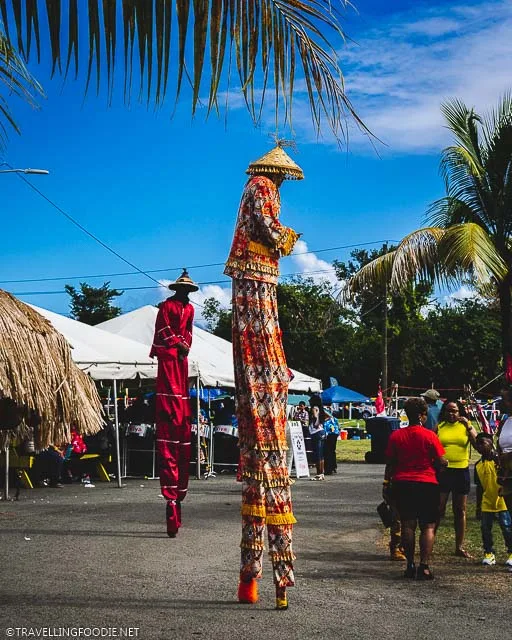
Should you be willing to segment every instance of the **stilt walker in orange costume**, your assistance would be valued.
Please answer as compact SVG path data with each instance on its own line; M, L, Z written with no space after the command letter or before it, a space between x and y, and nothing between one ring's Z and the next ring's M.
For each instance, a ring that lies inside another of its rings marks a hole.
M167 534L171 539L175 537L181 525L181 503L185 498L188 486L191 443L191 415L188 382L188 354L191 347L194 310L188 298L189 293L198 290L198 286L190 279L185 269L179 279L169 285L169 289L174 290L176 294L164 301L160 306L156 321L154 338L150 356L158 358L158 368L156 390L156 442L158 455L161 492L167 502L166 511Z
M278 320L277 297L278 259L290 253L299 235L279 222L280 200L278 189L284 179L303 179L302 171L279 145L259 160L250 164L247 172L250 176L242 196L232 245L225 271L233 280L233 311L232 330L242 486L242 530L240 578L238 597L240 602L254 602L258 600L257 579L261 577L265 524L267 528L269 550L276 588L276 609L287 609L286 587L294 585L292 538L292 526L296 521L293 514L286 458L287 447L285 434L287 398L290 373L286 363Z

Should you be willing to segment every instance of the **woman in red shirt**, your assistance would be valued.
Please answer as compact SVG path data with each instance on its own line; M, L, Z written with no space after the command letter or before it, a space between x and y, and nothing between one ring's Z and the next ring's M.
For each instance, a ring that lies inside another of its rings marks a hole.
M425 428L428 412L427 404L423 398L411 398L406 401L404 408L409 421L409 427L392 432L385 454L388 461L386 466L383 493L387 494L391 480L393 484L393 496L396 503L402 525L402 543L407 560L405 577L426 580L433 580L433 574L429 567L429 563L433 548L436 524L439 512L439 486L435 469L448 464L444 456L445 452L436 434ZM419 541L420 551L420 564L417 570L415 564L415 535L418 522L421 532Z

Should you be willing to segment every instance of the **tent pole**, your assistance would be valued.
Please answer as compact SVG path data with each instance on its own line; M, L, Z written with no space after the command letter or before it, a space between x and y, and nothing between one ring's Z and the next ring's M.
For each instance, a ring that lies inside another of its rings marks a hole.
M117 471L118 487L121 488L122 486L121 473L120 448L119 423L118 407L117 400L117 381L115 378L113 381L113 393L115 424L116 451L117 465Z
M7 435L6 439L4 452L5 456L5 472L4 493L4 500L9 500L9 438Z
M201 475L200 462L200 375L198 374L196 381L196 392L197 390L196 399L197 423L197 441L196 443L197 447L196 478L200 479Z

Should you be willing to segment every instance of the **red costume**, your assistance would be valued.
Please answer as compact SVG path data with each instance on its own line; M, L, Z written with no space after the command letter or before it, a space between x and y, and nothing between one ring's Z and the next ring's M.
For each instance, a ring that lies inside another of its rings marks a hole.
M167 531L170 537L174 537L181 525L181 503L186 496L188 485L191 442L191 418L188 384L188 363L187 354L192 342L192 330L194 314L193 306L187 300L183 301L174 296L162 303L156 320L154 340L150 355L158 357L158 370L156 390L156 438L159 461L161 492L167 503Z
M286 363L278 320L277 295L278 262L280 257L291 253L299 234L279 222L280 200L277 185L268 175L276 174L300 179L303 171L278 147L249 167L248 173L253 174L245 186L238 214L233 241L225 272L233 281L233 311L232 326L234 365L240 450L240 471L242 479L242 529L240 579L238 597L240 602L254 602L258 600L256 580L261 577L265 526L268 534L268 547L273 566L277 609L287 608L286 587L294 585L292 538L292 527L296 521L293 513L286 457L287 443L285 435L287 396L290 373Z

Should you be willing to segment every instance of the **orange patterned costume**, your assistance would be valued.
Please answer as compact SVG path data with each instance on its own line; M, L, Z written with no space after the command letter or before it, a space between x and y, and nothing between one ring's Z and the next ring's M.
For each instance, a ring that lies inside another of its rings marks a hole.
M242 484L242 530L240 579L242 585L261 577L265 524L267 528L269 551L272 562L276 587L285 588L294 584L292 538L292 526L296 521L293 515L288 472L286 462L286 414L288 387L290 375L286 362L278 320L277 293L278 257L290 254L298 236L293 230L282 225L278 220L280 208L279 191L274 181L265 175L256 175L247 182L242 196L231 250L225 271L233 280L233 345Z

